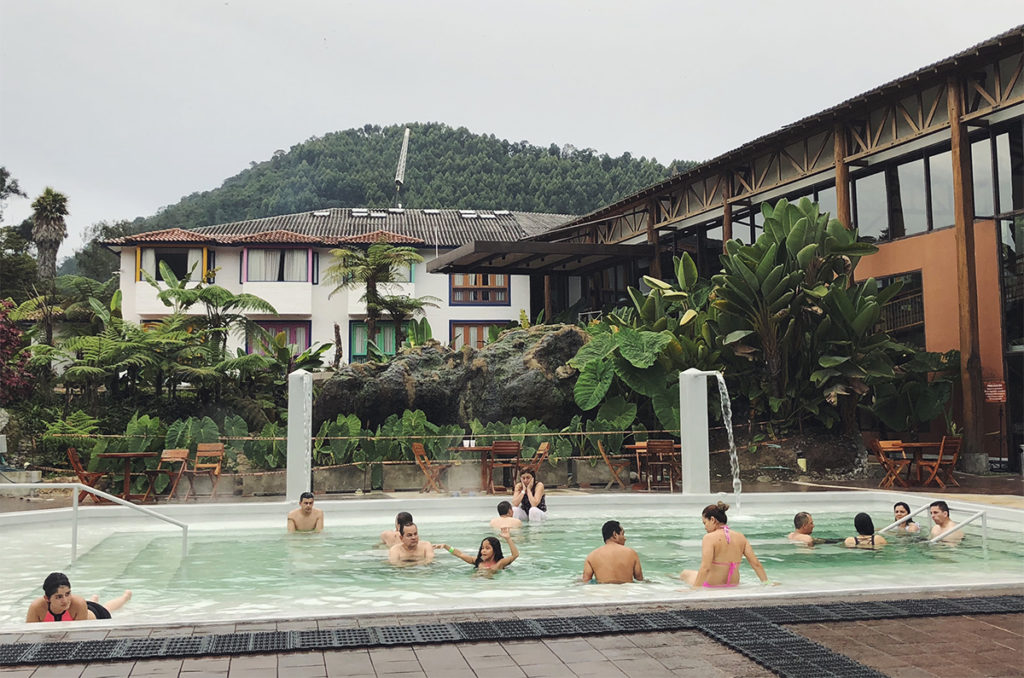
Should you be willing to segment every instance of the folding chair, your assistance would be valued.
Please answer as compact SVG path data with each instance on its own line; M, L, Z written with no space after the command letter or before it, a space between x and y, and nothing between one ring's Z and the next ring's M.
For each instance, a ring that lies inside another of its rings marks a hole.
M944 436L940 444L938 458L934 460L922 460L918 462L918 468L930 469L930 475L922 484L926 486L935 481L940 487L945 488L947 483L958 486L959 484L952 475L958 460L962 439L958 437Z
M78 478L79 482L91 488L96 488L96 483L108 473L106 471L98 472L94 472L86 470L77 452L76 448L70 446L67 450L67 455L72 468ZM83 502L86 497L90 497L97 503L110 503L109 500L103 499L82 489L78 498L79 503Z
M422 443L414 442L412 448L416 463L423 472L425 476L426 480L420 492L428 492L432 490L440 493L447 492L440 480L440 474L451 466L451 464L434 464L430 459Z
M488 477L489 481L489 493L494 494L493 470L497 468L508 469L513 469L513 478L518 477L521 461L520 454L522 445L517 441L494 441L492 445L491 458L491 472ZM506 480L506 472L503 470L502 489L508 488Z
M189 489L186 494L185 502L195 493L194 481L196 476L201 475L208 477L211 483L210 499L214 499L221 473L225 447L223 443L198 443L195 458L195 462L192 469L185 468L184 473L189 481Z
M679 468L680 463L673 440L648 440L646 449L648 457L647 463L648 469L648 489L655 489L665 487L672 493L677 480L681 474Z
M156 479L161 475L167 475L171 481L171 488L167 496L169 501L175 495L177 486L188 465L189 451L186 447L182 449L166 449L162 451L157 467L144 471L149 479L149 486L143 498L143 503L147 502L154 489ZM173 467L177 464L177 468Z
M528 460L521 460L519 467L519 474L527 471L536 476L540 469L544 461L546 461L550 452L550 442L542 442L539 446L533 457Z
M874 440L871 444L873 450L886 475L882 479L879 484L880 488L891 488L895 482L904 487L908 487L909 483L900 475L904 469L908 469L913 463L913 459L907 458L901 440ZM897 454L901 456L893 456Z
M630 459L620 459L612 460L605 451L602 441L598 440L597 445L599 451L610 471L613 479L607 483L605 490L609 490L613 483L616 483L624 490L628 489L626 484L621 480L620 475L621 471L626 471L627 475L627 480L629 480L629 471L631 463Z

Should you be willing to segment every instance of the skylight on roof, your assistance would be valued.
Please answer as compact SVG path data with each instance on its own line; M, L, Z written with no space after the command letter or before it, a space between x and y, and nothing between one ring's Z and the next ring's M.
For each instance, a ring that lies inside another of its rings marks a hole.
M425 214L435 215L440 214L440 210L438 209L424 209L423 212Z
M372 218L383 218L387 216L387 213L383 212L370 212L369 216Z
M512 213L508 210L495 210L494 213L496 215L508 215Z
M389 207L388 212L394 214L403 214L405 210L404 211L404 208L397 207L399 208L390 208Z
M460 216L465 219L473 219L478 217L477 212L470 210L460 210Z
M478 216L483 219L496 219L496 217L494 214L486 213L480 213Z
M322 210L318 211L315 211L311 214L316 217L326 217L330 216L330 212L326 210Z
M354 216L358 217L363 216L368 216L370 211L366 208L352 208L351 212L353 217Z

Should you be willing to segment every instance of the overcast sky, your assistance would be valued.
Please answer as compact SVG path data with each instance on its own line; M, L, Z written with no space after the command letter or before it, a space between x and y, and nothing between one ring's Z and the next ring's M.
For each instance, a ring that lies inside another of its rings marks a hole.
M48 185L69 196L69 237L60 256L80 247L84 230L98 221L148 216L190 193L215 188L227 177L313 136L363 125L434 121L544 146L554 143L655 158L704 160L1024 23L1022 0L829 1L819 0L684 1L524 0L502 3L480 0L217 0L0 0L0 159L30 197L7 202L3 223L18 223L31 213L30 202Z

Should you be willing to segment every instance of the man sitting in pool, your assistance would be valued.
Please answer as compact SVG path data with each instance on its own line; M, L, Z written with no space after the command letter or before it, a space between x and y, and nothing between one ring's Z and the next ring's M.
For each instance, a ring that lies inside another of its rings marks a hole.
M324 526L324 514L322 510L314 508L314 495L307 491L300 494L300 508L292 510L287 517L287 524L288 532L321 532Z
M930 504L930 515L935 525L931 528L930 537L934 538L950 529L958 527L950 518L949 513L949 507L945 501L939 500ZM943 542L952 543L959 543L965 536L961 530L956 530L942 539Z
M417 527L414 523L402 524L399 529L401 541L390 548L389 553L389 563L400 566L431 563L434 558L434 548L441 548L440 544L435 547L429 542L419 540Z
M813 518L808 512L799 512L794 517L794 524L795 530L789 534L787 538L791 541L793 541L808 545L812 545L816 542L811 535L814 528Z
M491 519L490 524L492 528L505 534L510 529L518 528L522 527L522 522L520 519L513 517L513 508L510 502L506 501L502 501L497 506L497 510L498 516Z
M402 525L407 525L412 522L412 514L402 510L395 518L395 529L391 530L385 530L380 533L380 540L389 548L402 541L402 536L398 531L402 529Z
M617 584L643 580L642 570L638 554L632 549L624 546L626 540L624 530L618 521L610 520L602 526L602 535L605 541L605 545L594 550L586 558L582 578L584 584L594 578L600 583Z
M47 576L43 584L44 595L33 602L28 608L26 623L110 619L110 613L119 609L131 598L132 592L127 590L120 596L109 601L103 605L99 604L96 596L87 601L82 596L72 595L69 579L63 573L55 572Z

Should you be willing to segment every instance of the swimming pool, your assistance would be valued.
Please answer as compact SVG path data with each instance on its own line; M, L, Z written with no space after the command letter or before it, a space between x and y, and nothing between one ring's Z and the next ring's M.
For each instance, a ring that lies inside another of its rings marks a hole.
M99 594L102 600L133 588L135 598L115 616L115 623L142 624L379 613L604 603L885 591L899 592L947 587L1024 585L1022 511L988 506L988 537L978 524L965 527L968 537L960 547L924 544L922 539L894 536L882 551L854 551L834 544L803 548L785 541L795 510L813 512L816 536L843 537L853 534L852 515L867 510L880 528L889 523L892 503L903 498L915 508L931 500L882 492L744 495L742 507L730 510L730 525L748 535L775 586L762 588L748 564L741 567L742 584L735 589L690 592L676 579L681 569L698 567L702 527L698 513L710 498L673 495L629 495L551 496L551 517L545 525L525 527L517 537L522 557L507 570L492 577L474 576L472 567L440 550L433 565L394 569L386 563L386 551L375 543L399 510L410 510L416 518L422 540L449 543L474 554L500 497L318 501L326 514L327 529L322 535L286 534L284 514L293 506L279 503L160 506L160 511L191 524L189 555L182 559L180 531L118 507L82 508L78 560L70 565L69 509L0 515L5 547L0 554L0 568L6 579L0 595L0 627L20 625L47 572L66 571L79 595ZM628 545L639 552L647 582L616 586L577 584L585 554L601 545L600 524L612 517L625 526ZM951 502L953 520L966 515L967 503Z

